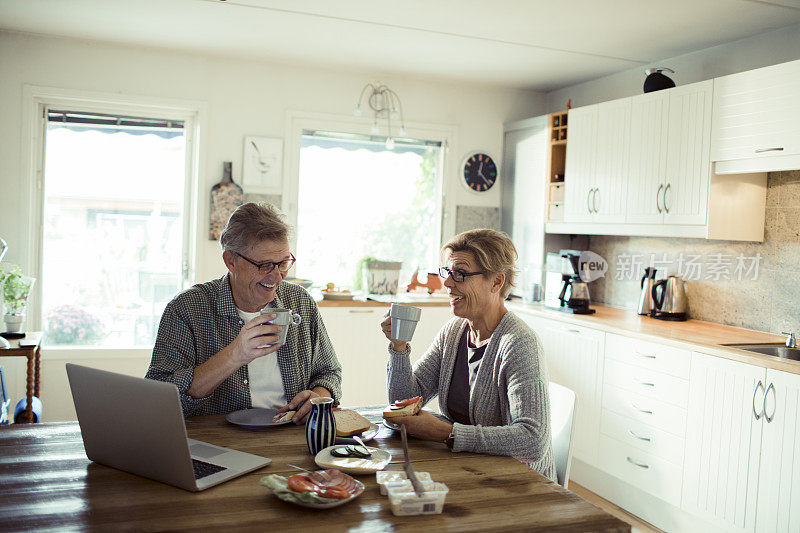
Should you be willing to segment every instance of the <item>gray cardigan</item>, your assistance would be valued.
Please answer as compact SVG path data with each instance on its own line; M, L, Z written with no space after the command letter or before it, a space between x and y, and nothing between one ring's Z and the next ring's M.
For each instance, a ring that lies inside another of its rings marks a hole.
M512 456L554 481L556 477L551 435L548 375L542 347L537 335L520 318L507 311L492 335L480 364L470 399L469 410L471 425L454 423L454 452L463 451ZM453 318L441 329L433 343L412 369L409 356L410 346L405 353L395 352L389 346L388 385L390 401L421 395L426 403L438 395L441 412L449 417L447 398L460 339L468 325L465 318Z

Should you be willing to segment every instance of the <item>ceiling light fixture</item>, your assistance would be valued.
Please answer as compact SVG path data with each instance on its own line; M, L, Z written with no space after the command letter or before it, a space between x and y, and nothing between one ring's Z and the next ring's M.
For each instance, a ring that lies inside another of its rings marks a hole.
M354 109L354 115L358 117L362 116L362 112L361 105L364 100L365 94L368 94L367 103L374 113L372 126L371 130L372 134L378 134L380 130L379 127L379 119L385 119L387 133L386 148L390 150L394 149L395 143L392 134L392 120L400 120L400 127L397 131L397 135L401 137L406 135L402 106L398 95L386 86L381 84L376 85L369 83L364 86Z

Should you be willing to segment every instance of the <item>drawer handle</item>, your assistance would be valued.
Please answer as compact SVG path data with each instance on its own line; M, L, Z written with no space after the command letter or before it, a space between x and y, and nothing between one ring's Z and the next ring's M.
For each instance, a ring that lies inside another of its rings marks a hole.
M565 331L572 333L580 334L581 332L580 330L574 329L568 329Z
M652 439L648 437L643 437L636 434L631 430L629 428L628 433L629 435L639 440L650 442L652 441Z
M756 148L755 153L760 153L772 151L782 151L785 149L782 147L774 147L772 148L767 148L757 149Z
M354 310L352 309L347 312L352 313L371 313L369 314L373 313L373 310Z
M637 356L644 358L651 359L656 359L656 355L644 354L637 352L635 352Z
M647 382L639 380L635 380L637 383L644 386L655 387L655 383Z
M653 411L651 410L647 410L639 408L636 404L632 403L631 402L631 406L638 411L639 411L646 414L653 414Z
M633 460L632 458L628 456L627 458L626 458L628 462L638 467L645 469L650 469L649 465L641 463L638 462Z

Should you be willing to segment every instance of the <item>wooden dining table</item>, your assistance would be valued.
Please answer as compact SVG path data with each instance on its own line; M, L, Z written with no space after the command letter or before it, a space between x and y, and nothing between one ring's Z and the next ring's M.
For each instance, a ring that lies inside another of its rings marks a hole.
M445 483L449 489L441 515L393 516L388 497L380 495L374 474L357 476L367 489L353 501L333 509L321 510L304 508L280 500L258 481L267 474L291 475L297 472L288 463L310 470L318 468L307 449L303 427L291 424L253 431L227 423L223 415L186 418L187 436L273 459L270 465L197 494L88 461L77 422L13 425L0 428L0 530L113 530L117 531L214 530L350 531L354 532L433 531L630 531L630 526L557 485L513 458L469 453L453 453L442 444L409 438L409 454L415 470L429 472L435 481ZM387 451L393 456L387 470L401 470L404 457L399 433L382 426L376 437L367 444ZM379 423L382 406L355 409L371 420Z

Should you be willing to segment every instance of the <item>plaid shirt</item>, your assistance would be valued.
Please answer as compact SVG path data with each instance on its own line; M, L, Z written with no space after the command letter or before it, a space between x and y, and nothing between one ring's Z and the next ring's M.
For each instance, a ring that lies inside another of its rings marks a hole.
M231 343L237 336L245 322L238 316L227 274L221 278L197 285L177 295L166 307L161 320L146 378L173 383L178 387L184 416L227 413L252 407L247 364L242 366L220 384L208 397L194 399L187 394L193 380L194 368L205 362ZM341 395L341 368L315 302L304 288L284 281L278 286L274 302L277 307L291 309L302 317L301 325L289 327L286 343L267 357L277 355L283 386L287 399L291 400L300 391L320 386L330 391L337 403Z

